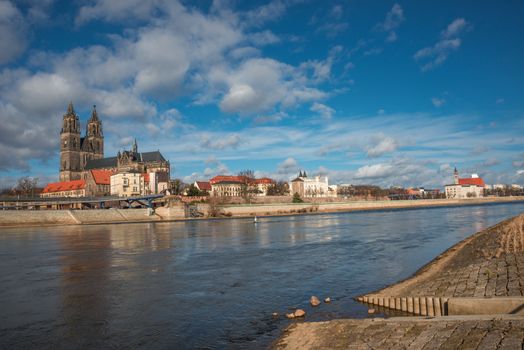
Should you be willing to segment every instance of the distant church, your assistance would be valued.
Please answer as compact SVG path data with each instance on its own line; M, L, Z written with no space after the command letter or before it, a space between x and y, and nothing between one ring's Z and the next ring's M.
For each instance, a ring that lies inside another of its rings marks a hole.
M169 180L170 172L170 164L159 151L139 153L136 139L130 151L118 152L116 157L104 158L104 138L102 128L102 123L98 116L95 105L88 122L85 136L81 137L79 117L75 112L72 102L68 105L67 111L63 118L63 125L60 134L60 181L86 180L91 170L107 170L113 173L123 172L156 173L165 173L165 177Z

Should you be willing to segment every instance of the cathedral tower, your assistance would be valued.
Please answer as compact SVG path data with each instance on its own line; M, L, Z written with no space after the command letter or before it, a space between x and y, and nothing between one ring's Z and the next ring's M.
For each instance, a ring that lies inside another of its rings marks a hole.
M459 174L457 169L455 166L453 178L454 180L454 184L459 184Z
M81 139L81 167L83 170L88 160L95 159L102 159L104 156L104 139L102 129L102 124L98 116L95 104L92 111L91 116L87 122L86 135L85 137Z
M81 168L80 159L80 127L79 118L76 114L72 102L70 102L68 106L66 114L63 117L63 124L60 136L60 140L61 144L60 149L60 181L68 181L80 179Z

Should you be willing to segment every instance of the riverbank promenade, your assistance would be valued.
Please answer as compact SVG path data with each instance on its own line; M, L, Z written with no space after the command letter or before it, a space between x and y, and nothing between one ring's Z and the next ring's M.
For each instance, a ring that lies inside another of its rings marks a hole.
M340 320L316 323L297 323L288 328L275 347L279 349L315 349L326 348L383 349L396 348L419 349L521 349L524 339L524 213L473 235L449 249L417 272L413 277L379 291L357 297L359 301L367 304L369 308L387 315L389 310L401 311L408 315L418 315L418 317L397 317L360 320Z

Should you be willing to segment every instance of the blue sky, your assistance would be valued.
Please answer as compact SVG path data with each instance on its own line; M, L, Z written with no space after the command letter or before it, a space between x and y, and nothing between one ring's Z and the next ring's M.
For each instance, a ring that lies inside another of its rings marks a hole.
M491 1L374 1L184 1L151 0L0 1L0 186L10 186L20 175L38 176L42 184L58 178L58 144L61 119L70 100L84 124L95 103L104 128L106 157L129 147L136 136L141 151L161 150L175 168L171 175L187 182L253 168L258 174L288 181L300 169L328 175L332 183L369 183L381 185L440 187L450 182L451 170L456 165L464 176L477 172L489 183L524 183L524 48L522 19L524 3Z

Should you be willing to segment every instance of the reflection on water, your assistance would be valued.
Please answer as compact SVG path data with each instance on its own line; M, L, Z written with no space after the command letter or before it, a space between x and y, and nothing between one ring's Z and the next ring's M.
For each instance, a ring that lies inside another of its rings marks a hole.
M445 249L471 234L524 211L524 203L470 207L383 211L272 218L262 218L257 225L249 219L196 221L173 223L9 229L2 229L0 235L0 348L93 348L110 347L153 348L265 348L290 321L271 317L272 312L284 313L291 307L302 307L308 312L307 320L320 320L339 317L368 317L365 308L351 299L355 295L374 290L407 277ZM331 304L312 309L307 305L311 294L333 298Z

